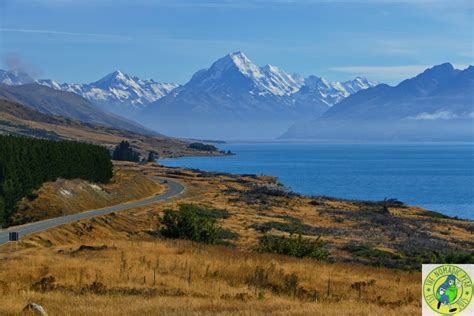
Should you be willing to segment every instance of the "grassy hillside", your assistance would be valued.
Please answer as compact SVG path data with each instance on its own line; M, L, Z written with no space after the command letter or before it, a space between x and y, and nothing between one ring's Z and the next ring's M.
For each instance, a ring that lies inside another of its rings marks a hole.
M141 173L129 170L119 169L115 169L113 177L109 183L103 184L95 184L79 179L70 180L60 179L53 182L46 183L38 190L34 192L35 198L23 198L18 205L18 211L12 219L12 225L16 225L80 212L88 210L101 208L122 203L140 199L161 193L164 189L164 187Z
M85 123L59 116L48 115L34 110L18 103L0 99L0 134L11 134L59 140L60 139L81 141L105 146L110 149L112 149L123 140L127 141L146 158L149 151L154 151L161 157L173 157L187 155L219 155L219 152L211 153L192 149L188 147L189 142L164 136L150 136L134 132L124 129L114 128L101 125Z
M31 197L34 190L38 189L43 183L61 178L68 179L82 179L98 183L106 183L112 178L112 164L109 152L105 147L80 142L60 141L0 135L0 224L6 225L11 224L12 216L16 214L18 201L24 197Z
M186 194L174 200L63 226L23 238L19 251L4 255L0 265L1 290L7 303L0 307L0 314L15 314L29 301L39 302L51 315L68 314L91 315L116 314L139 315L298 315L418 315L421 307L421 286L420 261L445 261L449 253L473 253L474 222L447 218L436 213L390 201L379 203L339 200L323 197L304 197L281 190L272 177L246 175L242 176L201 172L153 165L142 166L122 162L123 167L149 174L174 178L186 185ZM218 225L227 232L227 246L209 245L183 240L163 238L158 231L163 227L160 218L166 209L177 210L182 203L197 205L216 218ZM271 253L259 252L259 238L265 235L288 236L291 231L303 233L303 238L324 240L330 256L324 260L302 259Z
M134 122L125 119L116 115L103 111L89 101L78 95L70 92L59 91L42 85L34 84L28 84L17 86L13 86L0 84L0 98L19 103L46 114L57 115L81 121L82 122L98 124L130 130L136 132L152 135L156 135L156 133Z

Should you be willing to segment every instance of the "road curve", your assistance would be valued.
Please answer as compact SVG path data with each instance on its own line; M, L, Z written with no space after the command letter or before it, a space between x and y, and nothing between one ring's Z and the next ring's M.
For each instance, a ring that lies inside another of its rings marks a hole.
M14 226L4 230L0 230L0 246L8 242L9 238L9 232L19 232L20 236L20 240L25 235L42 231L61 225L71 223L79 220L91 218L93 217L126 210L137 207L147 205L166 200L179 195L185 191L185 187L181 183L168 179L156 177L151 177L156 181L166 181L169 189L163 194L153 196L140 200L120 204L108 207L64 216L45 220L19 226Z

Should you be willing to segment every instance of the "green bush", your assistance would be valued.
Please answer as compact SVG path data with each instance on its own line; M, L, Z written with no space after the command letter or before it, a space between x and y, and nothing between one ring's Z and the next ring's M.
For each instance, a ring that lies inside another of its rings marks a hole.
M306 257L321 260L327 260L329 257L329 253L326 249L326 243L318 238L316 239L304 238L299 234L297 235L290 235L289 237L272 235L265 235L259 238L259 242L258 251L265 252L276 253L301 258Z
M350 243L343 248L356 256L371 259L400 259L400 256L389 252L380 250L369 244Z
M357 257L368 259L370 264L376 266L381 266L389 268L394 268L406 270L420 270L422 264L465 264L474 263L474 253L469 253L462 251L450 250L446 252L432 251L420 249L413 251L402 251L398 254L393 253L377 249L372 245L368 244L361 244L353 242L346 245L343 249L348 251Z
M209 208L201 206L192 205L188 205L186 206L194 208L199 216L210 218L219 219L226 219L230 217L230 213L226 210L225 209Z
M163 226L160 230L161 235L168 238L185 239L208 244L221 244L225 243L222 239L237 239L239 235L231 231L222 229L217 223L217 218L227 218L229 215L226 210L210 209L201 206L190 204L181 204L178 211L166 210L164 216L160 219Z

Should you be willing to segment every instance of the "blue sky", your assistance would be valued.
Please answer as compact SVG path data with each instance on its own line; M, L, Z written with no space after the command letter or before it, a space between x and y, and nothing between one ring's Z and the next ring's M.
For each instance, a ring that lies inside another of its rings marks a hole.
M141 77L184 83L198 70L207 67L218 58L232 51L242 51L257 65L273 64L290 73L314 74L334 80L345 80L360 74L376 81L394 84L405 78L416 74L428 66L448 61L462 68L474 61L474 15L473 2L469 0L403 0L352 0L340 1L318 0L257 0L223 1L155 0L1 0L0 5L0 67L4 69L12 65L21 65L38 77L78 83L93 81L116 69Z

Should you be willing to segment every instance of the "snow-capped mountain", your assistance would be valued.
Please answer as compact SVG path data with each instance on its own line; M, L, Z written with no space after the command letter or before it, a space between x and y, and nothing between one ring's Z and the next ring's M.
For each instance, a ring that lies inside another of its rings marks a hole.
M302 123L295 124L282 136L283 138L329 139L366 141L370 140L421 141L450 141L454 140L472 141L474 137L473 131L474 107L474 67L470 66L464 70L456 69L449 62L429 68L415 77L405 80L395 86L381 84L358 92L349 96L332 107L317 119Z
M168 93L178 86L173 83L161 83L157 82L152 79L143 79L125 74L118 70L107 75L101 79L95 82L87 84L78 84L60 83L50 80L37 80L37 83L59 90L71 92L75 93L112 112L123 114L124 110L138 110L168 94Z
M301 83L297 81L290 75L272 65L267 65L260 68L249 60L242 52L237 52L225 56L213 63L209 69L205 69L197 72L186 85L186 89L192 88L195 89L202 89L207 92L219 93L225 90L230 93L232 89L241 93L248 93L254 95L265 95L282 96L289 95L299 90Z
M298 92L292 96L299 102L305 102L322 103L331 106L339 102L358 91L372 87L376 85L364 78L356 77L355 79L340 83L341 82L329 82L323 78L312 75L304 79L304 83L301 87Z
M140 116L141 122L151 127L158 126L166 133L177 136L223 138L238 137L245 138L254 137L265 138L277 136L293 123L302 119L319 116L331 106L355 91L374 85L361 77L345 83L332 82L313 76L305 79L297 75L291 75L272 65L257 67L243 52L235 52L220 58L208 68L196 72L189 82L173 91L168 95L149 105Z
M36 83L58 90L75 93L110 112L138 120L149 127L174 136L209 138L272 138L281 134L292 124L299 121L319 117L331 107L356 92L375 85L362 77L346 82L331 82L316 76L303 77L297 74L290 74L273 65L257 66L243 52L235 52L218 59L209 68L197 71L186 84L181 86L171 83L160 83L150 79L145 80L116 71L95 82L83 84L60 83L52 80L35 80ZM0 78L6 84L19 85L33 80L3 71Z
M18 85L30 83L34 82L34 79L24 72L19 70L12 70L10 71L0 70L0 83L6 84L9 85Z
M35 83L49 87L58 90L75 93L85 98L104 109L117 114L128 114L132 112L141 110L149 104L161 98L177 87L179 85L172 83L163 83L157 82L152 79L141 79L137 77L128 75L118 70L111 73L99 80L91 83L82 84L60 83L54 80L46 79L35 80L26 73L19 71L10 71L0 70L0 82L9 85L20 85L30 83Z

